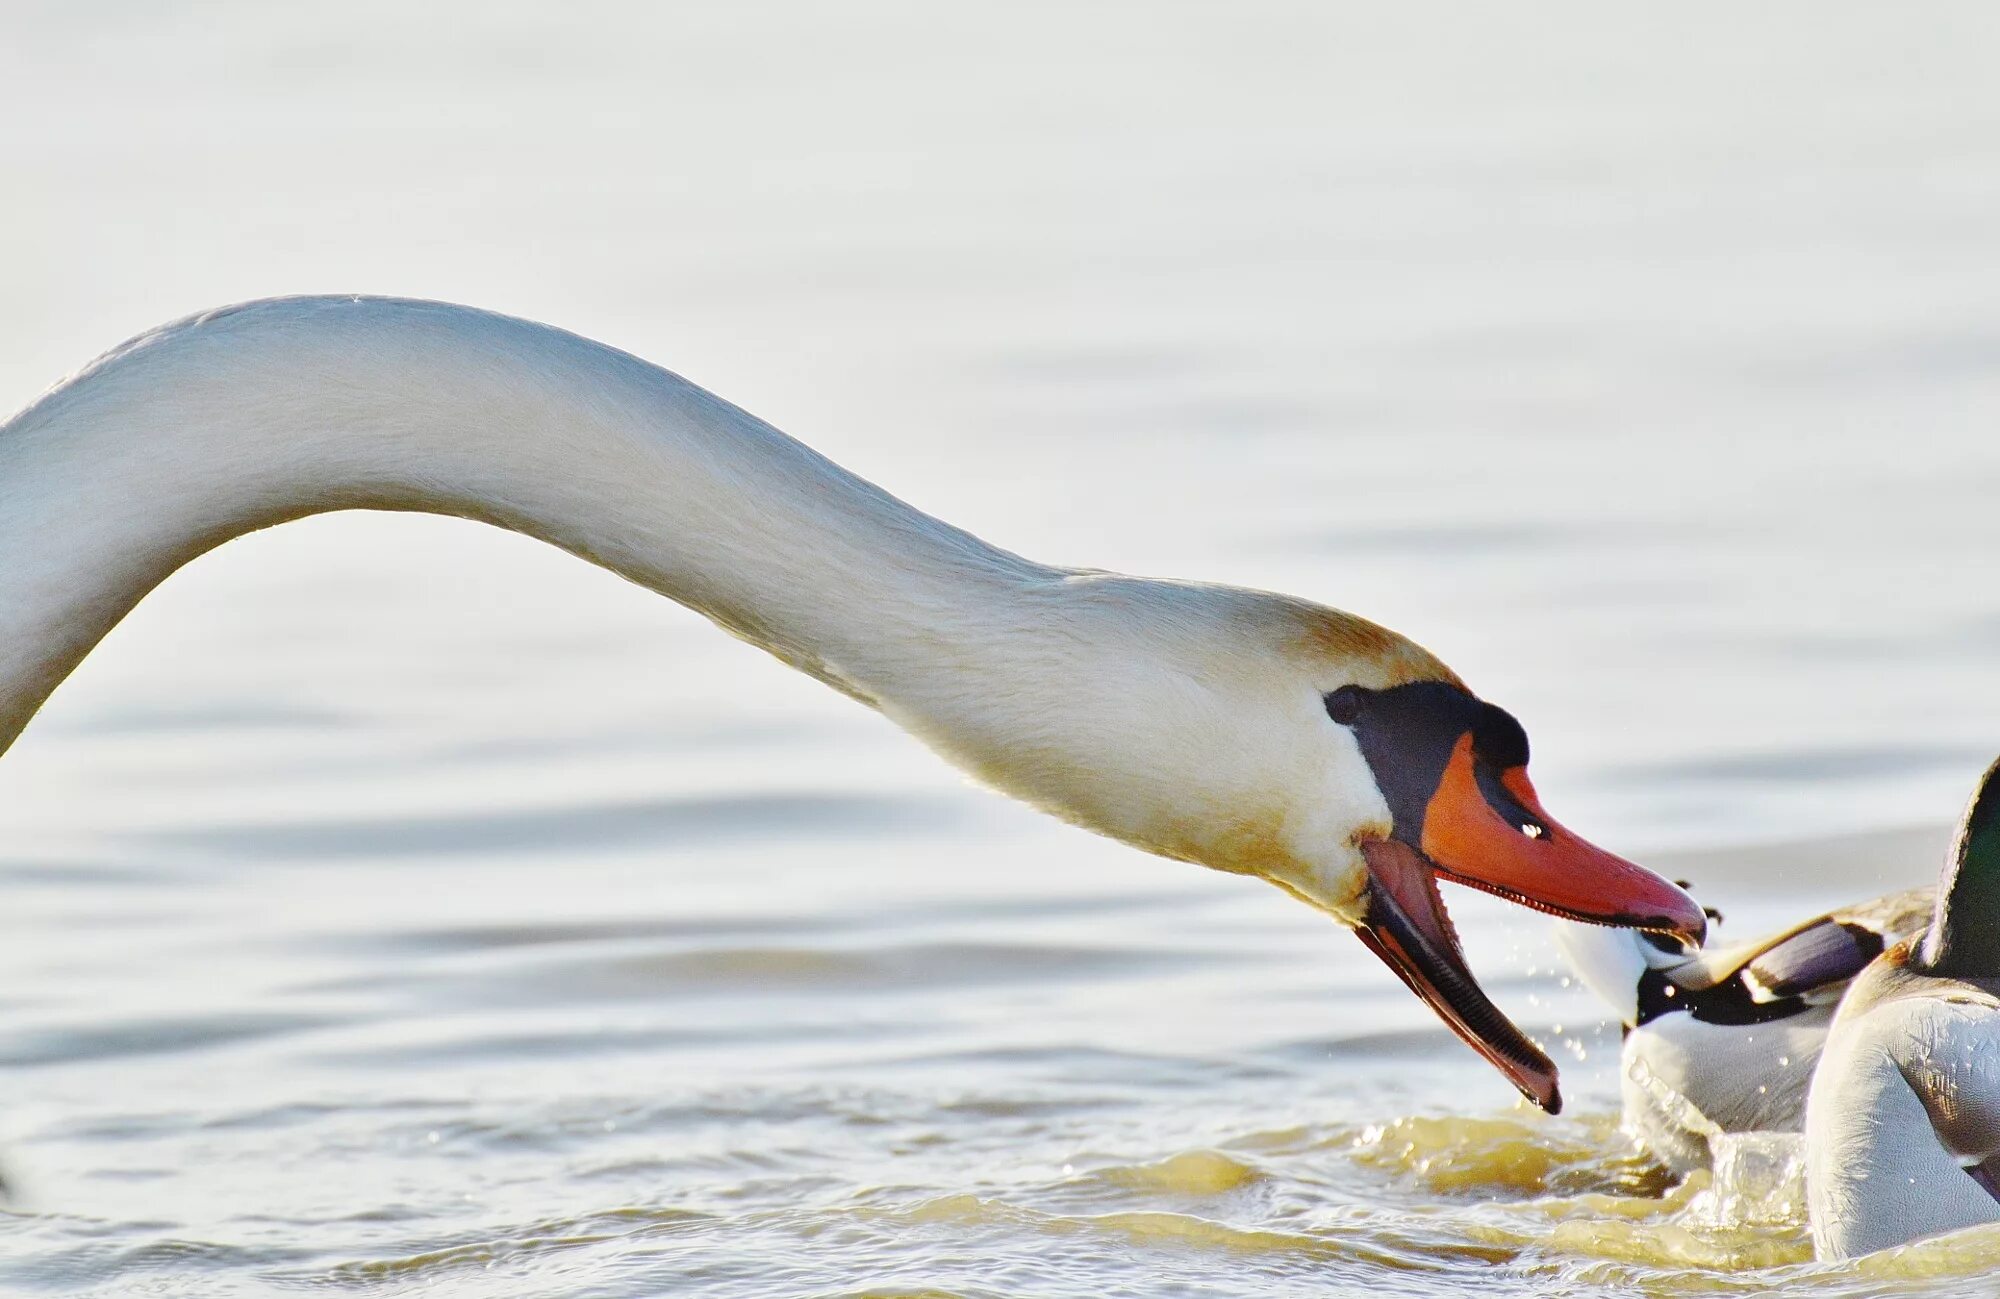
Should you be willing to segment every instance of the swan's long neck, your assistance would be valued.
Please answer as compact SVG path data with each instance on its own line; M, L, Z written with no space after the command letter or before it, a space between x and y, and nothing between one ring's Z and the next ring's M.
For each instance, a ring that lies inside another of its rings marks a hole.
M563 332L464 308L392 300L300 299L259 303L181 322L126 344L0 427L0 751L7 747L50 692L131 607L178 566L235 535L313 513L354 508L417 510L479 519L547 540L685 604L806 672L879 707L939 687L939 676L976 674L1002 655L1024 593L1059 576L916 511L735 407L650 363Z

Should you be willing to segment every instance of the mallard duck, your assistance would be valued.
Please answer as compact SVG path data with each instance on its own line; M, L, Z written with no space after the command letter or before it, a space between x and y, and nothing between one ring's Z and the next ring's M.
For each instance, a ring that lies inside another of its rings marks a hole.
M1805 1116L1807 1206L1815 1250L1824 1259L1842 1259L1969 1227L2000 1222L2000 940L2000 762L1989 768L1959 827L1924 932L1890 947L1856 977L1839 1007L1812 1079Z
M1854 977L1884 950L1922 928L1930 919L1934 890L1924 888L1895 893L1827 912L1755 941L1706 950L1667 936L1558 922L1558 943L1578 978L1613 1010L1623 1027L1619 1076L1624 1127L1670 1168L1682 1173L1710 1164L1709 1138L1716 1133L1802 1130L1807 1089L1841 997Z

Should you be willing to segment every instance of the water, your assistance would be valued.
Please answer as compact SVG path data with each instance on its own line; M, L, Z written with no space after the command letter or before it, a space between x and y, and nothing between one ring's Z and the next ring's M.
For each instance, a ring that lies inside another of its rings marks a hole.
M927 508L1037 558L1277 586L1367 614L1418 637L1528 722L1552 810L1596 839L1691 877L1741 933L1929 873L1943 827L1996 747L2000 448L2000 108L1991 10L1682 6L1672 11L1306 6L817 7L772 3L697 7L396 6L14 7L0 51L0 405L15 405L117 338L190 309L273 292L356 289L465 300L578 328L682 370ZM0 765L0 1163L17 1194L0 1227L0 1291L49 1294L804 1295L1720 1294L1957 1292L2000 1254L1981 1237L1821 1270L1782 1191L1660 1183L1612 1130L1614 1040L1525 912L1451 897L1486 985L1562 1062L1571 1116L1532 1116L1348 937L1268 889L1129 854L971 790L884 723L645 594L521 540L436 520L344 516L243 540L175 578L103 646Z

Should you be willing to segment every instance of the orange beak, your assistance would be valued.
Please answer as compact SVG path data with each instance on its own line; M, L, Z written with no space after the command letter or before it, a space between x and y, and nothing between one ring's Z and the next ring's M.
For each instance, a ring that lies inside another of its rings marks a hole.
M1370 875L1366 909L1356 934L1461 1038L1503 1073L1527 1099L1553 1115L1561 1106L1556 1065L1487 998L1468 968L1436 886L1441 876L1534 908L1576 920L1670 932L1698 945L1706 935L1706 916L1694 900L1672 883L1572 835L1544 813L1522 767L1482 773L1469 733L1455 741L1418 827L1400 827L1396 836L1362 844Z
M1514 767L1483 783L1476 769L1470 735L1458 739L1426 810L1421 836L1422 852L1444 877L1568 919L1671 933L1699 946L1706 934L1706 917L1699 905L1677 886L1578 837L1554 821L1542 808L1523 767Z

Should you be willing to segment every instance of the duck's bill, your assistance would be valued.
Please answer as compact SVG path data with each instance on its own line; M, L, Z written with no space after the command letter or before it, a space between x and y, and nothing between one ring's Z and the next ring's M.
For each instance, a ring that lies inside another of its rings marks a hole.
M1569 920L1669 933L1698 946L1705 939L1707 919L1699 903L1675 884L1581 839L1546 815L1521 765L1496 772L1475 762L1469 735L1457 742L1425 810L1421 832L1422 855L1442 877Z
M1437 890L1437 874L1423 857L1397 840L1375 840L1362 845L1370 869L1366 912L1355 932L1458 1036L1500 1070L1526 1098L1552 1115L1561 1109L1557 1066L1487 998L1469 969Z

